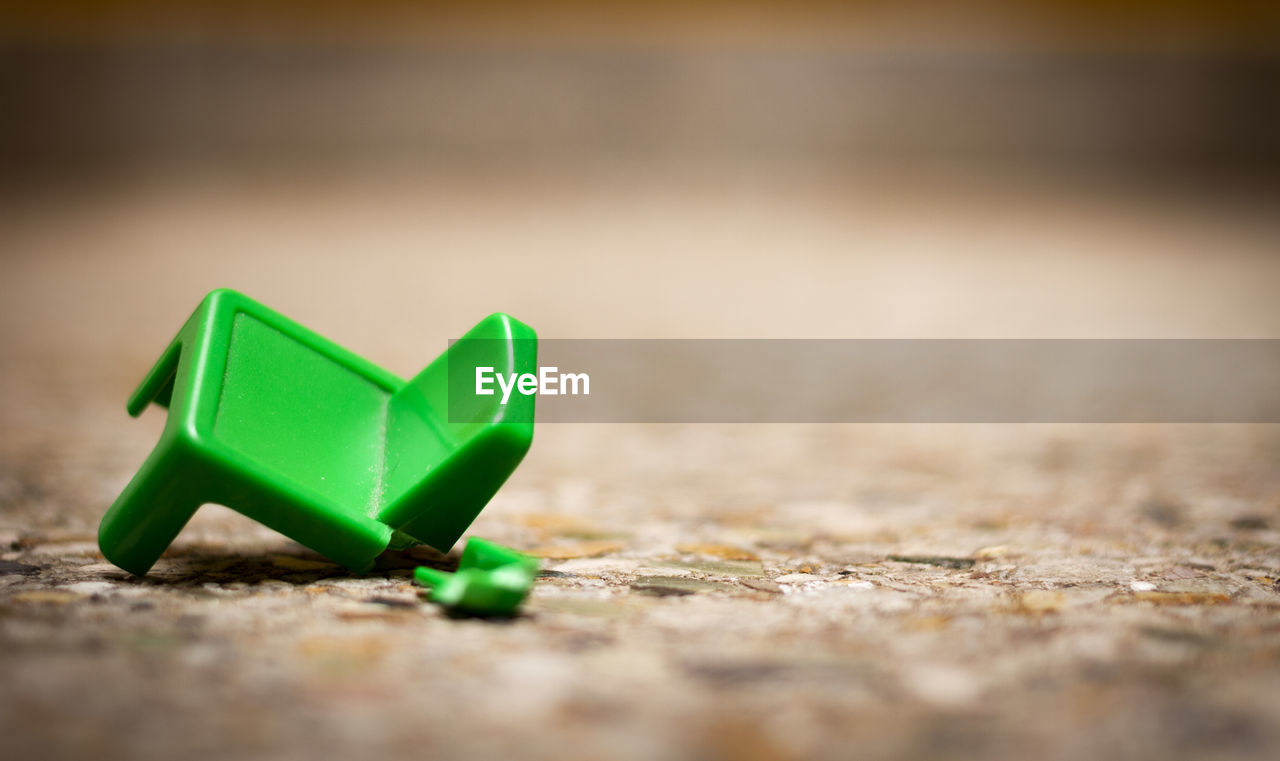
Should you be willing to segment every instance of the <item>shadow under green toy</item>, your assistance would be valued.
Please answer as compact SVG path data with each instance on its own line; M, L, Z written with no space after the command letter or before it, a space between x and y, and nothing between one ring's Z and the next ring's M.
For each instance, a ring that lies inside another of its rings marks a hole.
M135 575L145 575L201 504L223 504L357 572L367 571L381 552L423 543L447 553L521 461L533 441L534 396L514 395L502 406L498 396L449 395L450 365L456 377L474 377L474 367L491 367L501 374L536 372L536 332L501 312L485 318L410 381L403 380L234 290L216 290L201 303L130 398L127 412L136 417L153 401L170 412L160 442L101 521L99 545L106 559Z

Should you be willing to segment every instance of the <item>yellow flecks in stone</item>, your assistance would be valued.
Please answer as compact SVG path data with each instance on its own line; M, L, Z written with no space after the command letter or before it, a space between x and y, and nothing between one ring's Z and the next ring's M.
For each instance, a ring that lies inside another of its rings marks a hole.
M588 557L595 557L618 551L623 548L619 542L599 541L589 541L576 544L540 547L526 550L525 553L537 557L558 560L564 560Z
M305 658L318 661L328 666L342 668L371 666L381 660L388 650L388 643L384 638L370 636L362 637L317 636L304 639L298 643L297 652Z
M40 590L17 593L11 599L16 602L59 605L73 602L82 598L78 595L68 592Z
M92 544L96 546L97 538L96 534L80 532L58 532L54 532L31 534L20 537L17 542L18 546L22 548L29 548L42 545L59 544Z
M743 560L752 561L759 560L759 556L747 550L727 545L703 543L689 543L676 545L677 552L688 554L697 554L717 557L729 560Z
M285 569L295 571L308 571L331 570L335 568L334 564L324 561L312 560L285 555L272 555L270 558L271 563L276 566Z
M1061 592L1050 590L1038 590L1034 589L1024 591L1017 597L1016 604L1018 609L1023 612L1036 614L1057 612L1064 602L1064 597Z
M973 555L974 559L979 560L987 560L1011 556L1014 554L1007 545L999 545L982 548L976 551Z
M909 630L914 631L934 631L943 629L949 626L953 617L946 615L930 615L926 616L912 617L905 622L904 627Z
M774 738L758 724L754 724L745 719L721 717L702 729L702 735L696 738L699 756L725 759L729 761L793 761L801 756L778 744Z
M576 516L561 514L531 514L522 516L516 519L527 527L549 535L582 532L592 530L593 526L583 518Z
M563 540L596 541L616 540L622 537L616 532L603 529L586 519L576 516L557 514L534 514L517 517L515 520L523 523L540 537L540 541Z
M1131 599L1158 605L1171 605L1175 606L1194 605L1213 605L1230 602L1230 598L1227 594L1217 593L1189 592L1168 592L1150 591L1133 594Z

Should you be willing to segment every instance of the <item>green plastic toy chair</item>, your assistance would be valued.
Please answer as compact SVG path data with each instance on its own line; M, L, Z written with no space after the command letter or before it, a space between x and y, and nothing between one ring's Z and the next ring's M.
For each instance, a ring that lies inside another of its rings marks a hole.
M150 402L169 408L165 429L155 449L103 518L98 541L105 558L135 575L145 575L202 503L224 504L359 573L367 570L382 551L422 543L447 553L517 466L532 443L534 396L515 394L502 406L498 396L455 395L450 407L449 377L474 377L474 367L485 366L502 373L536 373L536 335L530 327L500 312L484 319L411 381L405 381L237 292L217 289L202 302L130 398L127 409L136 418Z

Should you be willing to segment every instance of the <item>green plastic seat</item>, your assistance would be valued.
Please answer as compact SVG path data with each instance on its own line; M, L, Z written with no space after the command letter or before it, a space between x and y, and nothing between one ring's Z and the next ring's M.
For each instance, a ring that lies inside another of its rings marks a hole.
M135 575L145 575L201 504L223 504L359 573L367 570L384 550L422 543L447 553L517 466L532 443L534 396L515 394L502 406L498 396L455 395L450 407L449 378L474 377L476 366L493 367L499 373L536 373L536 335L530 327L501 312L485 318L414 378L406 382L236 291L216 290L201 303L130 398L127 412L137 417L151 402L169 408L167 423L155 449L103 518L98 541L105 558Z

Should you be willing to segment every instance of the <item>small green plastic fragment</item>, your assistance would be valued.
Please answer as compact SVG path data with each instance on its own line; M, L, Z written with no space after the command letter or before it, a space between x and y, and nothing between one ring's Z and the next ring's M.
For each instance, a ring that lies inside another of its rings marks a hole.
M417 567L414 575L417 582L430 590L429 599L445 608L482 616L513 616L531 590L539 570L538 560L484 539L470 538L467 544L456 573L450 573L427 567Z

